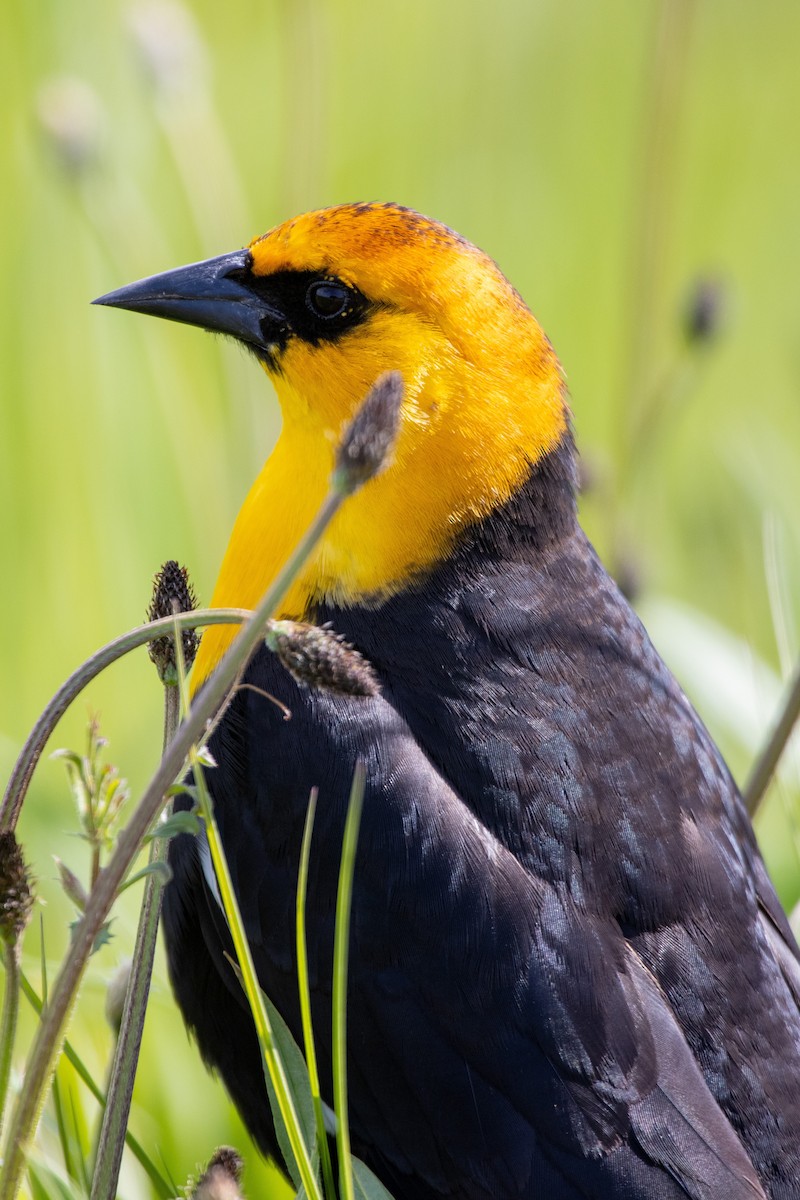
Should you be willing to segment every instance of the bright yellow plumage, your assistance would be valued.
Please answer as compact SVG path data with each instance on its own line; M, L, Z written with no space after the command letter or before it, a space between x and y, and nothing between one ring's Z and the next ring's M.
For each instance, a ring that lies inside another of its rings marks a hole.
M389 368L401 371L406 389L396 463L344 507L282 607L285 616L300 617L320 595L344 603L392 594L415 574L445 557L462 522L477 520L508 499L529 472L531 463L557 444L567 421L560 370L552 348L530 311L489 257L443 226L395 206L348 205L304 215L279 226L250 244L253 276L268 277L284 271L321 271L354 285L376 306L367 320L340 342L312 344L295 337L282 352L279 370L269 370L281 405L283 428L278 443L246 499L235 526L211 605L254 607L307 526L326 494L338 434L377 376ZM219 626L206 631L195 669L196 684L213 669L235 633L232 627Z

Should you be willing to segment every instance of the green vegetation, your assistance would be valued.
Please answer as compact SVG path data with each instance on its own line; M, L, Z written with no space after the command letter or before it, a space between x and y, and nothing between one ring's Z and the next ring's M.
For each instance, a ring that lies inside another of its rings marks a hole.
M553 0L384 5L342 0L271 0L241 4L11 0L0 56L4 135L0 142L0 560L5 564L0 627L0 766L3 778L45 702L83 658L143 618L153 573L169 557L188 564L202 604L207 601L235 513L277 430L271 386L235 347L191 331L88 307L90 298L140 276L234 248L291 213L352 198L398 199L448 222L494 256L537 313L565 364L587 480L583 516L602 553L638 591L637 603L660 646L744 782L798 654L800 579L800 362L796 321L800 308L799 159L794 150L800 84L795 63L800 11L790 0L774 0L766 12L735 0L602 0L569 8ZM159 954L130 1129L160 1169L181 1183L225 1141L245 1152L249 1195L287 1194L251 1148L220 1086L207 1076L173 1006ZM75 916L52 855L88 883L94 849L82 840L61 764L44 761L23 814L19 831L41 900L25 939L24 972L41 995L40 950L52 983ZM142 650L105 674L87 693L120 772L136 798L152 774L161 751L162 695L155 671ZM103 1014L107 986L133 945L141 884L115 907L109 942L93 956L69 1034L71 1045L103 1088L113 1045ZM790 909L800 896L800 770L790 760L759 815L758 833L783 900ZM40 1140L44 1162L62 1171L64 1143L76 1165L85 1160L97 1131L98 1109L70 1065L61 1065L59 1109L47 1108ZM83 701L67 716L50 748L84 746L87 714ZM125 1155L120 1193L126 1200L157 1194L132 1156ZM22 1043L33 1039L38 1018L23 997L19 1017Z

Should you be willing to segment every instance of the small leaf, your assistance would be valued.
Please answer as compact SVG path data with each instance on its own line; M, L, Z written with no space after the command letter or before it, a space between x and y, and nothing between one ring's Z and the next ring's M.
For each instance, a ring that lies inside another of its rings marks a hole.
M181 833L187 833L193 835L199 834L203 828L203 823L198 814L187 810L182 810L173 814L154 828L148 836L148 840L159 838L170 838Z
M169 799L177 796L186 794L192 796L196 801L196 788L182 782L173 785L167 790L165 794Z
M393 1200L392 1196L370 1169L359 1159L353 1156L352 1163L355 1193L358 1200Z
M71 750L66 748L61 748L52 752L49 756L51 760L63 759L78 769L82 767L83 760L82 756Z
M163 887L172 879L172 871L169 865L166 861L155 861L147 864L124 882L120 889L120 893L141 880L147 876L152 875L160 877L160 881Z
M111 920L102 925L95 938L92 950L92 955L112 941L113 935L111 932Z
M96 953L106 945L110 944L114 936L111 932L112 919L104 923L96 935L91 952L92 955ZM80 919L71 923L69 927L73 937L75 931L80 923Z
M308 1072L303 1055L281 1015L265 994L264 999L273 1033L275 1048L283 1066L289 1090L298 1119L303 1139L311 1154L312 1162L316 1170L318 1159L316 1143L316 1122ZM265 1072L268 1092L276 1133L280 1148L291 1177L296 1187L301 1188L301 1179L269 1075Z

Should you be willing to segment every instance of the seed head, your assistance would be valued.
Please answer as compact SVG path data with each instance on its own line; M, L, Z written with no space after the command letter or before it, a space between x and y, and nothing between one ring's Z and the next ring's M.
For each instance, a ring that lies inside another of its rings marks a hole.
M725 322L726 299L724 286L718 279L702 278L695 282L687 300L684 317L684 333L687 340L692 346L710 342L719 335Z
M82 79L70 77L57 77L46 82L38 92L36 108L40 128L59 164L68 175L76 177L96 164L101 156L104 138L105 122L101 102L90 86Z
M203 41L199 28L189 7L175 0L141 0L129 9L127 24L142 66L158 94L167 97L196 93L206 88L209 71L207 49Z
M381 376L372 387L353 418L346 428L337 451L333 480L333 488L343 495L352 494L379 473L387 464L397 436L404 384L401 374L395 370Z
M175 560L167 560L154 578L153 596L147 615L149 621L193 610L198 604L185 567L181 567ZM162 635L149 643L148 652L159 673L162 683L174 686L179 682L174 642L172 635ZM188 629L182 632L182 646L185 665L188 672L194 660L199 645L200 637L196 630Z
M265 639L268 646L296 681L307 686L345 695L372 696L379 692L378 680L372 667L362 655L329 628L284 620L272 622Z
M236 1150L230 1147L221 1147L214 1154L192 1192L192 1200L241 1200L243 1194L240 1188L243 1165L243 1160Z
M28 870L14 832L10 830L2 830L0 834L0 934L6 943L13 946L18 942L29 920L34 899Z

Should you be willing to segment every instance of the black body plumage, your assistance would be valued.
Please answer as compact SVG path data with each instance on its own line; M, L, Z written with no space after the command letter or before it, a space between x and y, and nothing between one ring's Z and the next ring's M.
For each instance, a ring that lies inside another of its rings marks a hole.
M317 613L373 663L383 690L375 697L336 696L299 687L265 648L251 664L247 679L262 690L241 689L212 738L209 783L261 982L299 1039L293 911L300 844L309 791L321 789L310 866L308 926L315 1027L324 1075L330 1075L330 986L335 896L343 823L354 764L360 756L367 764L367 790L355 873L348 1017L350 1105L354 1147L399 1199L642 1200L800 1198L800 970L798 951L764 868L737 789L707 732L576 524L571 440L565 439L507 505L463 534L453 556L406 591L375 607L321 608ZM256 1040L239 984L226 959L228 931L204 873L199 840L181 834L169 850L174 877L166 892L165 931L173 986L205 1059L218 1070L260 1146L275 1149ZM290 707L287 723L264 689Z

